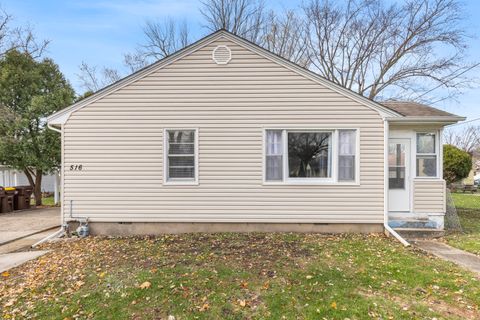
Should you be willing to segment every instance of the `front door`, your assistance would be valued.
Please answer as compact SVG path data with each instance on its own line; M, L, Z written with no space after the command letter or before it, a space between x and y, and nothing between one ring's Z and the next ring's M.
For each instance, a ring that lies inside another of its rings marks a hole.
M389 140L388 159L389 191L389 212L409 212L410 210L410 139L401 139L393 138Z

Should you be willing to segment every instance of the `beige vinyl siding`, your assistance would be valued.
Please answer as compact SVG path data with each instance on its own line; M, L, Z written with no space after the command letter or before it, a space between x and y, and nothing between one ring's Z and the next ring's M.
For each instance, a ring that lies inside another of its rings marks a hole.
M414 184L414 190L413 194L414 198L414 212L423 213L445 213L445 207L446 203L445 200L445 181L442 179L414 179L413 186Z
M93 221L174 221L209 222L384 223L383 121L377 112L318 84L233 42L218 40L193 53L73 113L64 127L65 151L64 211L68 218L72 204L74 216L88 217ZM358 128L360 135L360 185L263 185L263 130L270 127L281 128ZM199 164L198 185L163 185L163 132L165 128L198 128ZM212 60L212 50L219 44L228 45L232 52L232 59L228 65L217 65ZM68 171L71 164L82 164L83 171Z

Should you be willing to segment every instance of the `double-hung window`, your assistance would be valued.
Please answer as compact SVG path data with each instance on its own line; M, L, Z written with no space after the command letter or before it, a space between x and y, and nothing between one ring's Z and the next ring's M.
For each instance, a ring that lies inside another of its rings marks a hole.
M167 129L165 132L165 144L166 150L165 155L165 174L166 182L185 183L195 183L197 180L197 168L196 149L197 131L189 129L188 130L180 129Z
M283 137L282 139L283 134L282 130L267 130L266 133L266 180L271 181L283 181Z
M437 151L438 149L436 141L436 133L417 133L416 138L416 173L417 177L437 177Z
M265 139L265 182L309 183L356 182L357 178L357 130L285 130L266 130Z
M356 173L356 130L339 130L338 133L339 140L338 171L338 181L354 181Z

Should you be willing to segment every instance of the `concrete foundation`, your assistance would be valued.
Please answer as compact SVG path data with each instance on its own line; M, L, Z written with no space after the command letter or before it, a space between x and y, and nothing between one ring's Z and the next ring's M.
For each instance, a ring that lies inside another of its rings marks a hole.
M140 222L130 223L98 222L89 222L90 230L91 235L116 236L147 235L174 234L201 232L206 233L229 232L287 232L310 233L378 233L383 232L383 224L306 224L272 223L166 223L154 222L138 223ZM72 222L70 225L70 230L75 230L79 223Z

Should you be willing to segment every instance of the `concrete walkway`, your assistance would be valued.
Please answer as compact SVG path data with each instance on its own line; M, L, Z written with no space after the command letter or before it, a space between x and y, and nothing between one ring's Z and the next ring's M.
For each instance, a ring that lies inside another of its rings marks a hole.
M33 244L55 232L60 225L60 208L43 208L36 209L17 211L10 213L0 214L0 273L20 265L30 260L35 259L49 251L28 251Z
M0 245L40 232L60 226L60 208L55 207L53 208L46 208L17 211L10 213L0 214Z
M1 273L15 267L20 265L28 261L39 257L43 255L49 251L28 251L26 252L20 252L4 254L0 254L0 273Z
M450 261L480 275L480 256L470 253L464 251L459 249L454 248L444 243L439 242L430 240L417 240L411 242L419 248L442 259Z

